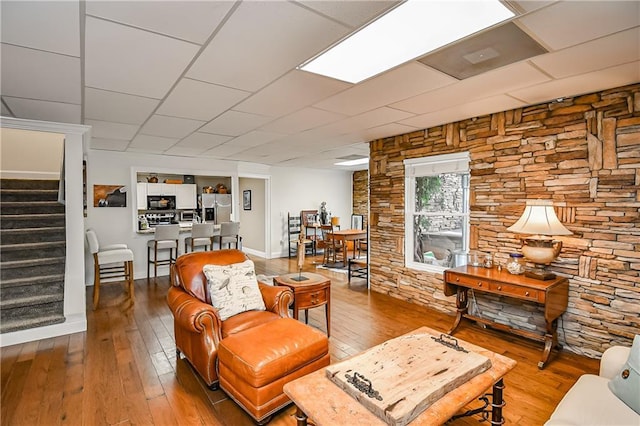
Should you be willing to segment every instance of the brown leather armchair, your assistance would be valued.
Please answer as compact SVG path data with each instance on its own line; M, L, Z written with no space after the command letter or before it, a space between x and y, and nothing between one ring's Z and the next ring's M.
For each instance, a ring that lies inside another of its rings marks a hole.
M249 311L232 316L223 322L212 305L206 278L202 270L205 264L227 265L242 262L248 259L242 251L233 249L191 253L180 256L172 267L171 276L172 285L168 291L167 300L174 317L174 328L177 358L183 354L212 390L218 388L218 379L216 368L217 350L219 342L225 337L277 319L289 317L288 307L293 299L293 293L289 288L282 286L272 286L259 282L259 285L267 311Z

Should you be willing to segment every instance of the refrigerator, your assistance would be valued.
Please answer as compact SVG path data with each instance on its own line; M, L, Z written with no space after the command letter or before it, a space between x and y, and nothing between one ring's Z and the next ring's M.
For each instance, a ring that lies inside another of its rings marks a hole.
M232 199L230 194L201 194L202 206L202 215L201 215L203 222L218 224L231 221Z

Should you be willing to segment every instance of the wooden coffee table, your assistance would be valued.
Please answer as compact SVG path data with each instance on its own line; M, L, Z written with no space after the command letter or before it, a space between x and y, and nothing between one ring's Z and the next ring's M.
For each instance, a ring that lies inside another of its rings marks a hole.
M481 414L493 424L503 424L502 409L505 404L503 400L503 377L516 366L516 361L473 344L457 339L459 345L470 351L486 356L491 360L491 367L446 394L431 405L410 423L413 426L429 426L443 424L455 416L465 406L478 398L485 400L485 406L466 414ZM317 426L332 426L338 424L365 425L387 425L385 422L327 378L324 368L288 383L284 387L284 393L296 404L297 410L296 417L298 426L305 426L308 418ZM406 334L425 333L438 338L442 333L426 327L422 327ZM484 394L491 388L493 393L489 396ZM489 404L489 397L493 400Z
M294 294L293 311L293 318L298 319L298 310L305 309L305 323L308 323L308 309L325 305L325 311L327 330L327 336L330 337L330 291L331 281L322 275L314 273L302 272L301 274L297 273L282 275L274 278L275 285L280 285L290 287ZM295 280L300 276L308 278L305 280L299 281Z

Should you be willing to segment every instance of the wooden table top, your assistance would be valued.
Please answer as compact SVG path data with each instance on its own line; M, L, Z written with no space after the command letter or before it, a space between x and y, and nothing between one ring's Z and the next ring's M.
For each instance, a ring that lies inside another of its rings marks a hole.
M325 369L321 369L315 372L288 383L284 387L284 391L301 410L318 426L331 426L347 422L352 425L385 425L387 424L346 393L326 377ZM429 426L443 424L459 411L463 407L483 394L515 367L516 361L465 341L458 339L458 344L466 349L488 357L492 363L491 368L451 391L434 403L409 424L413 426ZM425 333L438 337L443 333L426 327L421 327L407 334Z
M308 272L302 272L301 274L297 273L293 273L289 274L281 275L274 278L274 282L281 285L286 285L292 287L301 287L329 283L330 285L330 279L322 275L314 273ZM300 281L293 280L300 275L309 279Z
M340 236L349 237L349 236L362 238L366 237L367 232L366 230L352 229L347 229L343 230L334 230L333 233L334 236Z

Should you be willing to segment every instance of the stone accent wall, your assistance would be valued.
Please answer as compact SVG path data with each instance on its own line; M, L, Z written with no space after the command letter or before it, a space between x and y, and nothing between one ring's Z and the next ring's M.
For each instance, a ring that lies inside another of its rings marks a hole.
M366 228L369 206L369 177L368 170L362 170L353 172L353 184L352 189L353 193L352 210L353 214L360 214L364 216L364 225Z
M471 170L471 248L493 253L497 262L504 263L511 252L518 252L522 245L515 235L505 230L521 216L526 199L552 199L560 219L574 235L560 238L564 245L559 257L549 269L570 279L569 307L559 323L559 339L569 350L597 357L606 348L615 344L631 345L632 337L640 328L640 83L576 97L469 119L403 135L373 141L370 145L370 279L371 289L452 314L455 310L455 298L443 296L442 275L408 269L404 265L404 159L465 151L471 152ZM544 330L539 306L475 294L473 309L483 315L523 329Z

